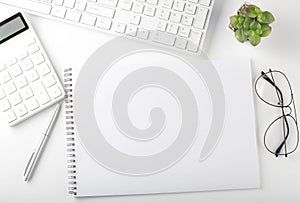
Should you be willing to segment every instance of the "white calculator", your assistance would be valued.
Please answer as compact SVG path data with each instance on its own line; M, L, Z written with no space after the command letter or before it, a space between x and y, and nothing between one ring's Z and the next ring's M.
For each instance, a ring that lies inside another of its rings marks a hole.
M1 22L0 23L0 111L6 116L7 122L10 126L16 125L33 115L47 108L63 99L65 94L62 84L57 75L48 57L31 25L23 13L16 13L16 14Z

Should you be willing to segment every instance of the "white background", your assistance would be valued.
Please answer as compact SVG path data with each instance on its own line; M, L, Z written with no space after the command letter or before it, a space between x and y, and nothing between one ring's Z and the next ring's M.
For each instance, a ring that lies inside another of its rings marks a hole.
M253 190L207 192L180 194L150 195L119 197L91 198L77 199L67 194L66 165L66 156L63 113L61 114L53 133L48 143L30 184L24 183L22 177L25 165L36 143L52 108L13 128L7 126L1 117L0 128L0 203L19 202L103 202L111 203L120 202L140 203L141 202L206 202L222 202L226 203L243 202L290 202L300 202L300 150L287 158L275 158L264 150L262 139L262 135L267 122L272 120L274 115L268 114L263 103L255 99L259 161L261 176L261 188ZM264 10L270 10L275 15L276 21L273 25L273 32L269 38L264 39L258 47L254 48L245 44L241 44L236 41L233 34L228 28L229 16L234 14L243 2L242 0L216 0L210 27L210 34L207 38L205 48L211 58L220 58L238 56L248 56L252 58L253 82L261 69L275 68L284 71L289 78L292 84L296 101L296 108L300 111L300 65L300 40L299 33L300 17L298 16L300 4L298 0L281 1L277 0L251 1L258 5ZM40 38L49 56L61 76L64 68L71 67L75 64L81 64L93 51L112 37L108 35L96 32L30 15L29 18ZM0 13L11 12L11 8L0 5Z

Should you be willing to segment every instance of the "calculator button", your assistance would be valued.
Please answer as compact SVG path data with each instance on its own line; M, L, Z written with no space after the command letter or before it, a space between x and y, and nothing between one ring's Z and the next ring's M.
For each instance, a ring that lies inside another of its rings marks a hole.
M8 71L6 70L4 70L0 72L0 81L2 84L7 82L11 80L11 77Z
M40 50L39 46L35 44L33 45L28 48L28 52L31 54L35 53Z
M4 112L11 108L11 106L8 100L9 99L4 99L0 101L0 108L2 112Z
M2 70L6 69L6 65L5 64L1 64L0 67L0 71L2 71Z
M36 42L35 38L33 37L28 37L26 40L26 45L28 45L28 46Z
M8 66L11 66L17 63L17 59L16 58L12 58L8 60L7 63Z
M18 104L22 102L22 99L20 95L18 94L20 93L16 93L12 95L11 95L9 99L12 105L16 106Z
M8 123L10 123L16 120L17 118L14 112L15 111L10 110L8 111L7 111L6 115Z
M16 64L11 67L9 69L10 74L14 77L18 76L22 74L22 71L19 65L17 64Z
M27 87L25 88L20 91L21 96L23 99L24 100L28 99L34 96L34 95L31 88L29 87Z
M28 100L25 102L26 107L31 111L33 111L38 108L40 107L36 99L33 98Z
M0 88L0 99L3 99L5 96L5 94L2 88Z
M20 62L19 63L22 69L25 71L32 69L34 67L32 62L30 58L27 58L25 59Z
M28 85L28 83L26 79L22 74L21 76L19 76L14 80L16 85L17 85L18 88L22 88Z
M35 65L38 65L44 62L45 60L44 56L42 55L44 54L38 53L36 55L35 53L32 57L32 60Z
M31 82L32 82L40 78L39 77L39 76L36 70L32 69L34 70L30 70L29 72L25 73L26 77L30 83Z
M39 103L44 105L45 104L49 102L50 100L50 99L44 87L41 82L36 82L32 87L33 92L37 99Z
M48 90L49 93L52 98L54 99L62 95L62 93L60 89L57 85L50 87Z
M16 88L15 84L12 82L10 82L8 83L3 86L4 90L7 95L10 94L14 93L17 89Z
M48 74L49 72L50 74L50 69L48 65L49 64L44 63L40 65L37 67L37 70L39 74L40 75L44 76Z
M50 87L55 84L56 84L56 80L55 79L52 75L47 75L49 76L44 77L42 81L43 81L43 83L46 87Z
M15 107L15 111L18 117L22 117L28 113L27 109L26 109L25 105L21 104L19 104L19 105Z
M28 57L28 53L25 51L20 53L19 53L17 57L18 60L21 60L27 57Z

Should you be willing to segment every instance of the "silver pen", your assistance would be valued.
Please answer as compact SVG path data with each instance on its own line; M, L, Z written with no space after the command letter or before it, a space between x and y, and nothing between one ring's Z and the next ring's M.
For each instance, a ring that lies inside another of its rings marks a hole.
M31 156L26 166L24 173L24 181L29 181L31 177L37 163L42 152L48 137L49 136L57 118L59 114L59 109L60 111L61 104L57 104L57 105L48 122L47 123L46 127L42 134L38 143Z

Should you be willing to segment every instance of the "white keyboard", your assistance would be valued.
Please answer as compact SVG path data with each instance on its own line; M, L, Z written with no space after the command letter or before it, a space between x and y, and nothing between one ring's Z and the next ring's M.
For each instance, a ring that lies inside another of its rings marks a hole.
M78 25L112 34L119 35L126 34L128 37L155 44L191 53L199 53L202 49L213 5L213 0L0 0L0 2L9 5L24 9L28 12L53 19Z
M62 85L49 60L40 42L31 26L24 15L18 13L7 20L1 22L0 31L3 34L0 38L0 52L1 56L0 61L0 111L5 114L8 124L12 126L17 124L29 117L46 108L63 99L65 94Z

